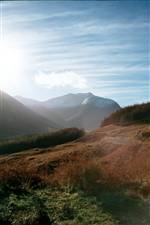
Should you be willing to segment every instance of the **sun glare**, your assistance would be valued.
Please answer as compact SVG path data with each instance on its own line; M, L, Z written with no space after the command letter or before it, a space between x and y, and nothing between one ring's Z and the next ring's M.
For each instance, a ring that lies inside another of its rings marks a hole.
M6 91L11 87L13 88L14 85L14 89L18 83L19 79L19 77L21 74L21 69L23 61L22 58L21 52L16 47L13 43L9 43L4 41L0 41L0 89Z

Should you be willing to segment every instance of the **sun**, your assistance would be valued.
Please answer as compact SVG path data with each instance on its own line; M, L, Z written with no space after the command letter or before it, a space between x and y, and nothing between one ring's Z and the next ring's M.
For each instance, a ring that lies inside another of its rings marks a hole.
M4 91L7 91L10 87L15 88L17 85L20 78L19 77L21 73L21 69L23 61L22 62L22 57L21 52L16 46L14 43L10 43L5 41L0 41L0 89Z

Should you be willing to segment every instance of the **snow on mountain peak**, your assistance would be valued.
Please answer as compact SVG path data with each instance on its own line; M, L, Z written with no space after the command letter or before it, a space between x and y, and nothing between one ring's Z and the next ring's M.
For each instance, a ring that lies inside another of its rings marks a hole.
M107 106L111 106L115 104L115 102L113 100L109 99L96 96L95 97L92 93L92 96L90 96L84 99L84 102L83 100L82 105L88 105L86 104L94 105L94 106L102 108Z

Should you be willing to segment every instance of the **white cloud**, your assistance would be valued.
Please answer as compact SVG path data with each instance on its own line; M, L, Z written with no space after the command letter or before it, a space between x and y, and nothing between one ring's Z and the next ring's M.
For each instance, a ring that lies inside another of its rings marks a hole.
M60 71L58 72L53 72L47 73L41 72L34 77L35 81L38 85L44 86L45 88L49 88L49 89L57 87L63 87L61 88L69 87L77 89L84 89L88 88L88 84L86 78L83 77L75 72L71 71Z

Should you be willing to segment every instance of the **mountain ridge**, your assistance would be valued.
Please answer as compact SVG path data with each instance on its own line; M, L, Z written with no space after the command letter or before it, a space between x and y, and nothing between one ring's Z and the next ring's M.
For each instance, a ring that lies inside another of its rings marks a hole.
M86 92L88 93L80 93L74 94L70 93L65 95L54 98L49 99L45 101L39 102L39 104L35 101L31 99L26 99L21 97L17 99L28 106L29 107L34 111L39 113L39 114L47 119L51 120L56 123L58 122L63 127L74 127L82 128L87 130L91 130L97 128L102 121L113 112L114 112L120 108L119 104L113 100L108 98L105 98L97 96L90 92Z
M0 138L3 138L11 136L22 135L30 134L40 132L46 132L50 129L55 129L58 127L57 126L54 122L50 121L36 113L6 93L0 90Z

